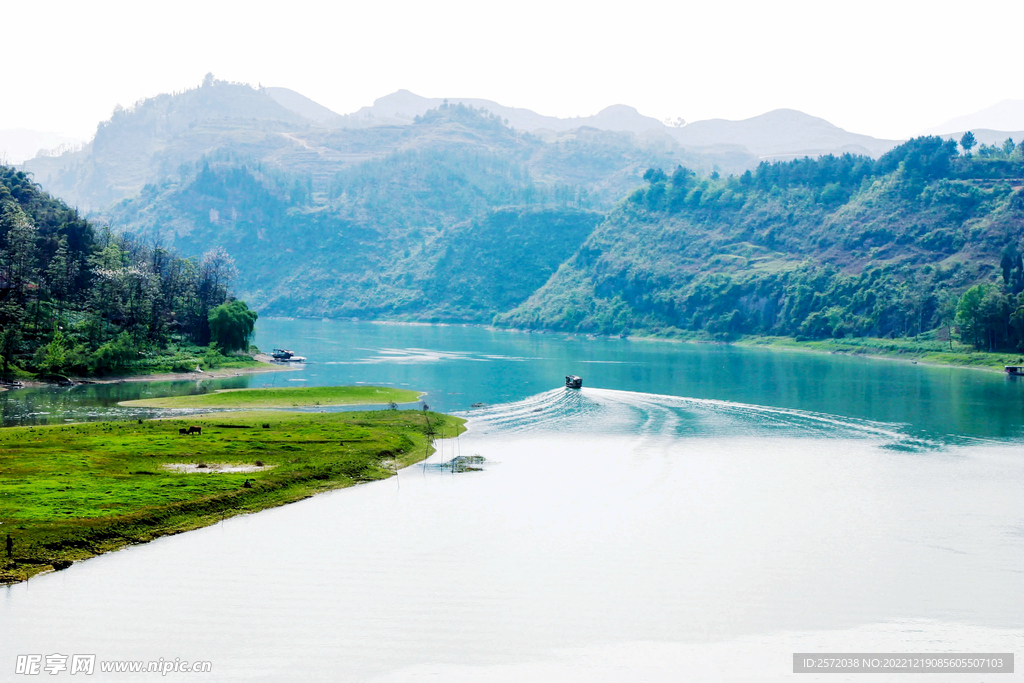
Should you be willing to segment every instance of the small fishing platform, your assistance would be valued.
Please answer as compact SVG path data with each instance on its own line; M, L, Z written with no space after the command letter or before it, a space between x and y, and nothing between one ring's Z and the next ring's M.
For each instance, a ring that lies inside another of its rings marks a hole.
M296 356L293 351L285 349L275 348L271 356L275 362L286 363L304 363L307 358L300 356Z
M1007 375L1012 376L1020 376L1024 377L1024 366L1004 366L1004 370Z
M574 375L567 375L565 379L565 384L566 388L575 389L581 389L583 381L581 377Z

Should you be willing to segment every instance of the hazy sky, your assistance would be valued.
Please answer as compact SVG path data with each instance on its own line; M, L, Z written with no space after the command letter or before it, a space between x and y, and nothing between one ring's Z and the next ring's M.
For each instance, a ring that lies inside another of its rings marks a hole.
M116 103L128 106L141 98L198 85L208 70L222 79L293 88L342 114L400 88L431 97L482 97L556 116L588 115L610 104L626 103L655 118L744 118L785 106L821 116L846 129L882 137L905 137L954 117L1011 98L1024 98L1020 33L1024 27L1024 1L935 2L868 1L650 2L550 1L505 3L432 1L336 2L49 2L4 2L4 66L0 129L21 127L91 137L97 122L108 117Z

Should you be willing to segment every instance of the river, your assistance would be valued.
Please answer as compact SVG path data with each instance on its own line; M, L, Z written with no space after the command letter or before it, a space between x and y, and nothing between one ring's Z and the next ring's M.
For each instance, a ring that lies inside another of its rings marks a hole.
M1024 632L1024 383L994 373L788 351L519 333L467 327L260 319L260 348L286 346L311 360L302 370L206 382L126 384L9 392L0 402L6 424L135 415L115 405L124 398L234 386L370 383L422 389L431 408L468 416L470 430L427 461L386 481L355 487L96 558L0 591L0 681L25 679L13 674L15 654L93 653L101 660L210 660L216 681L716 681L817 680L818 676L791 673L793 652L1020 652ZM433 466L457 453L485 456L482 472L453 473ZM153 679L154 674L96 674L91 680ZM583 391L559 387L566 373L584 376Z

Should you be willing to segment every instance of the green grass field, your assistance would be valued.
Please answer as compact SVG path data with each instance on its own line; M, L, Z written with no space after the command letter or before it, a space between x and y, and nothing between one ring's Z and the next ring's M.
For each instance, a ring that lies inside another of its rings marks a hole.
M0 555L0 583L15 583L63 562L80 560L131 544L212 524L226 517L284 504L327 490L391 476L395 469L424 459L431 451L432 434L442 430L447 437L464 430L462 419L420 411L382 410L344 413L236 412L168 419L0 429L0 553L5 534L11 533L15 544L12 561ZM172 472L164 466L177 463L264 466L262 471L230 473L205 470L188 473ZM179 435L179 428L202 427L202 435Z
M420 392L395 388L370 386L337 386L333 387L295 387L252 389L236 389L222 390L206 394L124 401L120 405L132 407L167 408L208 408L241 409L282 408L316 406L404 403L414 402L420 397Z

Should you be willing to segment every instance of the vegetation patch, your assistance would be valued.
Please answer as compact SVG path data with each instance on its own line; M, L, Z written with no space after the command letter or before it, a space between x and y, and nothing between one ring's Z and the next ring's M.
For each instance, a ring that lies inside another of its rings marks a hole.
M811 340L801 340L785 337L743 337L737 340L740 345L796 349L828 353L834 353L906 359L913 362L968 367L1003 372L1006 365L1024 365L1024 356L1020 353L1006 353L979 351L970 346L954 341L937 339L935 334L925 334L916 339L911 338L883 339L866 337L862 338Z
M254 512L304 498L319 492L392 476L398 469L428 457L435 432L456 433L463 431L464 420L445 415L418 411L383 410L339 413L248 412L233 415L233 422L253 425L246 429L217 427L222 418L200 416L178 419L7 428L0 430L0 536L12 535L13 556L0 555L0 583L15 583L38 573L136 543L209 525L235 514ZM190 473L172 471L167 465L192 465ZM200 464L221 468L200 477ZM201 434L180 434L190 427L201 427Z
M917 339L926 334L951 334L980 351L1024 352L1024 147L1011 141L970 154L970 145L933 137L908 140L876 160L850 155L807 158L784 163L766 162L742 175L702 177L681 166L669 173L652 167L643 177L646 182L609 215L542 287L511 311L495 316L495 326L631 336L675 336L700 333L724 342L748 335L816 340L841 345L852 339ZM875 341L854 342L855 346L880 346Z
M24 172L0 165L0 380L34 377L66 384L73 377L123 376L255 365L248 343L258 314L229 295L229 284L236 272L232 259L221 249L211 250L197 261L105 229L98 231L66 204L45 194Z
M166 408L215 408L234 409L257 408L287 408L294 407L405 403L416 401L421 394L411 390L386 387L366 386L336 386L332 387L297 387L219 390L212 393L125 401L119 405L131 407ZM217 425L223 428L235 428L235 425Z

